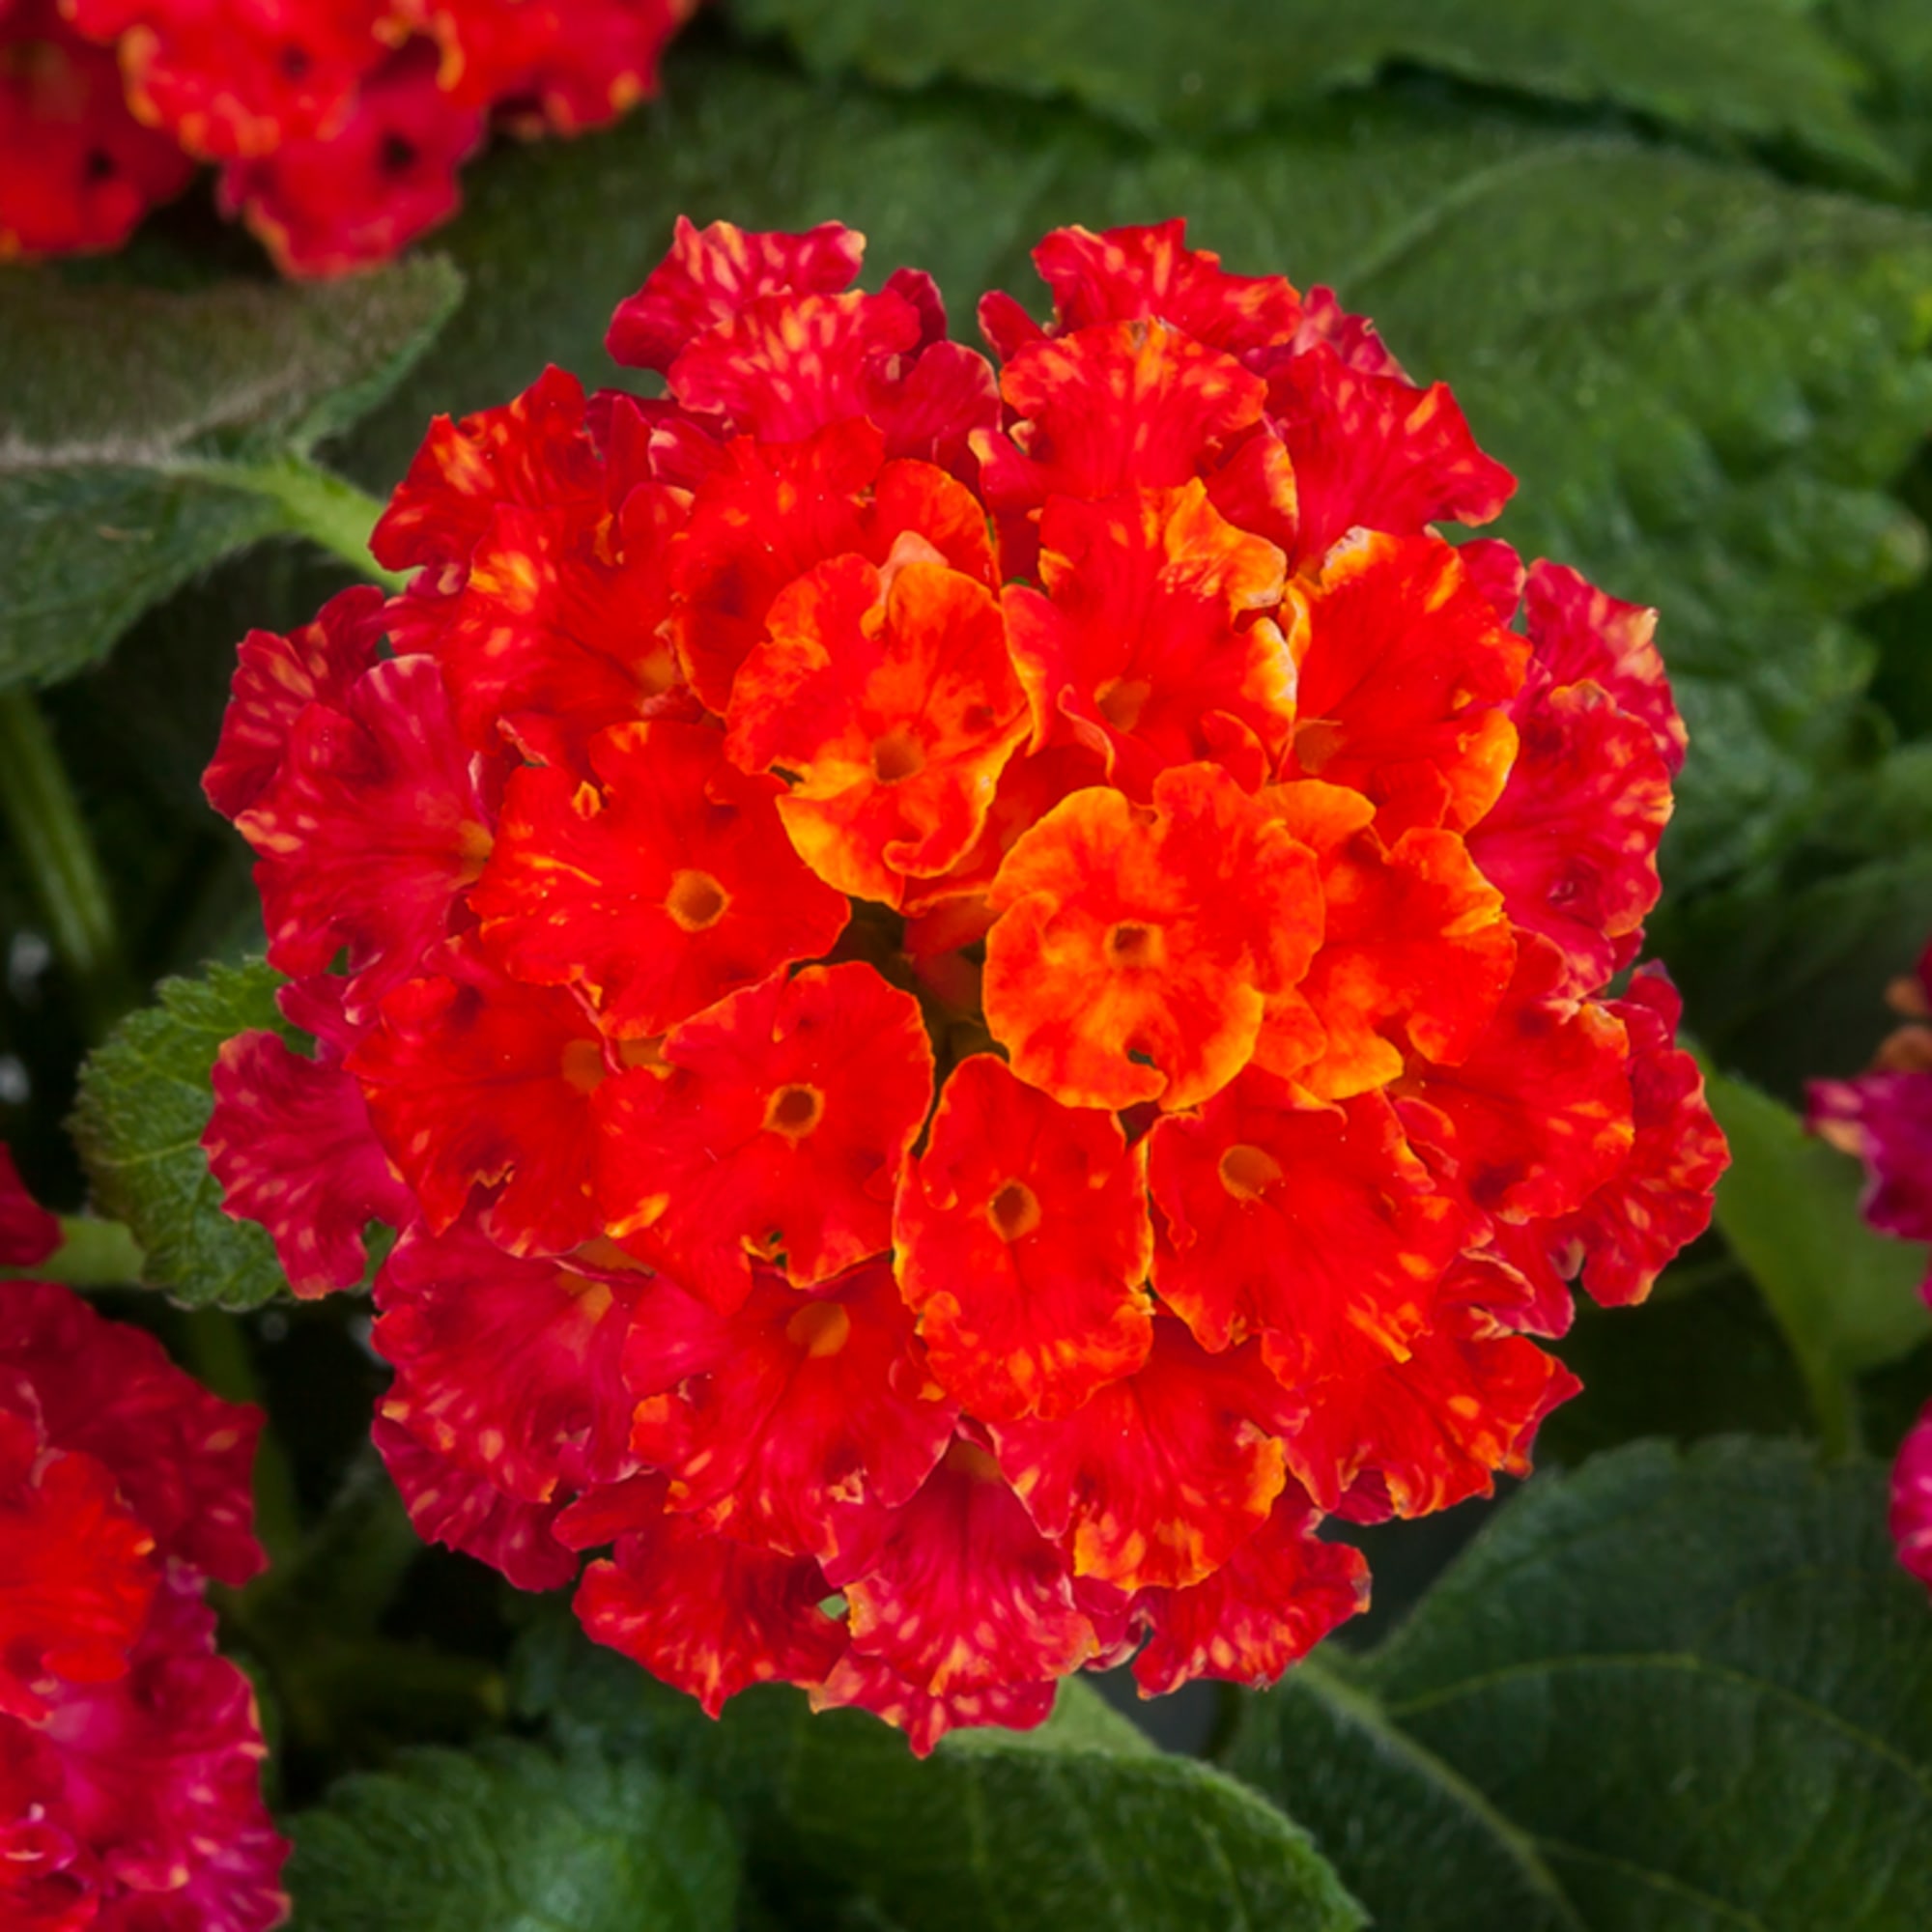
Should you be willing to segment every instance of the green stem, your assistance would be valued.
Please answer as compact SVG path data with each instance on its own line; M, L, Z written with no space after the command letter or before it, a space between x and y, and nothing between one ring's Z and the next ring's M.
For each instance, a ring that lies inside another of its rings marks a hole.
M30 691L15 689L0 695L0 814L19 850L56 953L80 987L93 1020L107 1019L125 988L126 969L110 891L91 834L41 708Z
M367 580L390 590L402 590L410 579L380 567L369 551L369 538L384 505L343 478L299 456L289 455L265 464L193 462L181 466L183 471L206 481L269 498L283 511L290 528L306 536L322 548L349 564Z
M130 1285L140 1282L145 1257L129 1230L121 1222L90 1216L65 1216L61 1218L62 1245L43 1262L30 1268L0 1268L0 1279L14 1277L55 1282L78 1289Z

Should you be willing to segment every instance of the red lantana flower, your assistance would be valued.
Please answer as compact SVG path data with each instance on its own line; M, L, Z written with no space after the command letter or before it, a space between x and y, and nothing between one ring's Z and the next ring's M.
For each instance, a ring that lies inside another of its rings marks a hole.
M1861 1207L1866 1222L1879 1232L1908 1241L1932 1242L1932 946L1927 947L1914 975L1895 981L1888 997L1906 1021L1883 1043L1872 1070L1848 1080L1818 1080L1809 1084L1807 1124L1813 1133L1862 1161L1867 1179ZM1901 1564L1932 1591L1932 1403L1928 1403L1900 1448L1893 1474L1889 1526ZM1932 1306L1932 1274L1928 1274L1920 1293Z
M1434 526L1494 516L1511 487L1443 391L1412 385L1365 324L1277 277L1235 277L1167 226L1049 236L1037 257L1058 299L1044 329L1003 297L982 310L1002 372L948 339L932 284L907 270L858 294L859 237L833 226L796 237L680 224L671 251L612 323L612 354L666 377L668 395L589 397L554 370L520 400L432 430L375 536L406 593L348 592L290 638L250 637L207 790L255 848L287 1017L317 1039L306 1058L270 1034L228 1044L207 1145L233 1209L267 1225L301 1294L359 1282L364 1218L401 1236L376 1276L376 1345L397 1370L377 1438L421 1529L539 1588L577 1577L585 1626L708 1705L772 1678L880 1713L924 1749L952 1724L1038 1722L1061 1676L1131 1659L1151 1693L1203 1675L1266 1681L1366 1600L1365 1565L1319 1525L1440 1509L1524 1466L1538 1421L1577 1383L1530 1336L1562 1333L1576 1277L1601 1301L1634 1301L1705 1221L1723 1153L1661 974L1599 997L1638 947L1682 735L1643 613L1494 542L1453 547Z
M69 1290L48 1282L0 1281L0 1921L19 1932L77 1932L82 1926L262 1932L287 1916L277 1878L288 1849L271 1825L258 1787L264 1746L252 1692L242 1672L214 1653L214 1614L202 1601L206 1580L243 1584L265 1561L252 1533L250 1477L261 1414L203 1390L146 1333L103 1320ZM30 1269L53 1251L59 1228L27 1198L5 1150L0 1148L0 1265Z
M216 166L221 209L246 222L288 274L327 275L382 260L457 211L459 171L497 125L521 135L568 134L607 124L655 89L658 56L697 0L0 0L0 259L118 248L148 211L181 193L201 161Z

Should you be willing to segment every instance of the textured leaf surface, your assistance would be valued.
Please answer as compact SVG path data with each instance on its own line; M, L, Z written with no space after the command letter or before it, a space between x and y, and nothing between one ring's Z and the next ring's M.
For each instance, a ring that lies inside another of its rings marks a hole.
M0 276L0 685L66 677L100 657L137 615L221 556L291 526L275 499L236 474L269 469L352 423L390 390L455 304L461 283L447 264L427 259L336 284L301 288L235 283L181 293L108 286L70 287L52 274L16 270Z
M1050 1723L1032 1733L956 1732L922 1763L897 1734L862 1713L811 1715L797 1692L754 1690L734 1700L717 1725L611 1653L598 1651L559 1622L526 1648L521 1676L524 1707L546 1713L568 1740L652 1754L725 1804L748 1846L748 1869L760 1896L781 1923L895 1926L905 1932L1059 1932L1069 1926L1105 1925L1109 1932L1197 1932L1206 1926L1278 1932L1340 1932L1362 1924L1360 1914L1301 1830L1236 1781L1198 1761L1162 1754L1083 1683L1067 1684Z
M280 977L258 960L240 967L211 966L203 978L162 980L156 1004L127 1016L85 1064L71 1126L99 1211L128 1223L147 1258L147 1280L185 1305L246 1310L283 1293L287 1286L265 1230L228 1216L199 1143L213 1109L210 1071L223 1040L247 1028L282 1026L273 998Z
M1847 621L1851 611L1923 568L1924 532L1887 488L1932 423L1932 224L1901 211L1789 186L1752 169L1464 107L1375 98L1311 107L1208 148L1147 148L1072 112L994 98L895 97L808 84L709 52L674 60L665 102L608 137L497 156L475 174L469 212L447 236L475 291L438 355L356 449L365 481L385 488L401 470L431 409L483 407L535 378L546 357L611 381L600 344L611 308L652 266L676 213L787 228L837 217L869 233L868 280L911 261L938 274L963 334L979 291L1001 284L1035 298L1025 252L1048 226L1190 216L1192 235L1240 270L1334 283L1350 305L1372 313L1416 376L1452 381L1479 436L1522 480L1501 531L1666 611L1662 639L1694 730L1667 873L1678 891L1764 871L1816 816L1823 793L1872 755L1863 697L1874 651Z
M471 1754L434 1749L406 1754L393 1773L355 1776L336 1786L326 1804L298 1818L288 1881L303 1932L729 1932L737 1886L737 1850L718 1809L642 1763L614 1764L587 1749L561 1760L533 1746L500 1743Z
M1915 1932L1932 1914L1932 1635L1922 1591L1897 1570L1884 1530L1883 1473L1869 1464L1823 1471L1801 1447L1731 1437L1684 1453L1643 1444L1600 1459L1576 1477L1540 1481L1498 1516L1396 1635L1362 1662L1303 1670L1247 1707L1231 1764L1306 1821L1385 1932Z
M1885 153L1860 115L1861 63L1823 30L1805 0L1608 0L1582 8L1557 0L1360 0L1342 8L1323 0L1202 0L1183 8L1153 0L987 0L975 7L932 6L925 0L736 0L744 23L784 33L810 65L822 71L851 70L898 87L954 78L1035 95L1066 95L1141 129L1245 127L1268 108L1370 80L1392 66L1414 66L1566 103L1618 105L1689 129L1752 137L1793 136L1828 155L1882 164Z

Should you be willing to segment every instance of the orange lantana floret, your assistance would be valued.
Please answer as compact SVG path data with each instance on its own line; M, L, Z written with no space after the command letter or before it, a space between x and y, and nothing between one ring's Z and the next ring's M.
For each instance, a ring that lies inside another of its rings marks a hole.
M1050 319L989 297L981 321L1004 368L947 339L937 289L910 269L857 291L861 239L833 225L787 237L679 222L670 251L612 323L612 357L664 378L664 394L583 393L556 371L506 407L434 427L376 537L406 592L352 594L294 637L248 639L208 792L260 848L285 1015L317 1048L256 1033L223 1051L209 1146L235 1210L262 1217L304 1293L360 1279L369 1218L402 1231L375 1282L375 1346L397 1369L375 1436L419 1529L538 1589L579 1581L584 1627L706 1705L775 1679L898 1724L922 1752L954 1725L1039 1723L1066 1673L1126 1662L1151 1694L1201 1676L1267 1681L1366 1601L1366 1565L1321 1526L1441 1509L1526 1467L1538 1421L1576 1382L1534 1338L1563 1332L1576 1278L1603 1302L1635 1300L1706 1220L1722 1151L1661 975L1600 997L1639 947L1681 736L1645 613L1488 538L1457 549L1434 526L1494 516L1511 487L1441 387L1421 388L1328 291L1230 272L1172 224L1046 240Z

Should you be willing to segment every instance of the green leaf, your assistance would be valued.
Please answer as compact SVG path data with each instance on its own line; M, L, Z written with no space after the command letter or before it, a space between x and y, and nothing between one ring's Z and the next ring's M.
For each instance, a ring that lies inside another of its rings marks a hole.
M355 504L342 501L343 488L306 461L317 442L347 428L387 395L457 304L462 282L447 263L423 259L337 283L297 288L239 282L182 293L108 285L71 286L43 271L0 273L0 681L50 683L97 662L139 614L220 557L270 535L306 528L327 538L338 524L359 543Z
M228 1217L199 1142L213 1109L210 1072L222 1042L250 1027L288 1031L273 1001L281 978L258 960L240 967L211 965L203 978L162 980L156 1004L125 1018L84 1065L71 1127L100 1212L126 1223L147 1257L146 1280L186 1306L247 1310L286 1293L286 1284L268 1234L257 1225Z
M1798 139L1828 156L1891 172L1896 165L1858 109L1866 77L1858 60L1824 31L1801 0L1605 0L1581 8L1557 0L1358 0L1344 8L1320 0L1200 0L1182 9L1159 0L985 0L973 8L936 7L920 0L737 0L737 14L749 27L783 32L817 71L852 71L901 88L953 78L1036 96L1067 95L1142 131L1245 128L1268 110L1370 81L1392 66L1417 67L1558 102L1621 106L1684 128L1728 137Z
M1359 1926L1361 1916L1299 1828L1233 1780L1194 1760L1162 1754L1083 1683L1066 1684L1050 1722L1031 1734L991 1730L952 1733L922 1763L896 1733L861 1712L813 1713L790 1690L756 1689L731 1701L718 1724L557 1618L537 1628L524 1643L514 1674L519 1709L547 1717L566 1742L650 1755L723 1802L745 1838L752 1880L779 1918L808 1907L804 1921L894 1926L901 1932L1053 1932L1093 1923L1116 1932L1190 1932L1223 1926L1284 1932Z
M1075 112L998 97L899 96L816 85L703 50L673 59L665 101L607 136L496 155L471 174L469 210L444 237L474 291L436 356L356 445L358 475L384 488L403 470L429 412L499 402L554 359L595 382L616 378L600 346L611 310L664 250L674 213L786 228L838 217L869 233L868 281L911 261L938 275L962 333L980 291L1000 284L1037 297L1025 252L1049 226L1189 216L1193 238L1240 270L1334 283L1350 305L1371 313L1416 375L1452 381L1478 435L1521 479L1501 532L1665 611L1662 639L1694 729L1665 871L1678 895L1749 878L1775 892L1782 854L1805 834L1840 779L1871 762L1871 645L1849 622L1859 606L1923 570L1925 534L1889 487L1932 425L1932 223L1906 212L1787 185L1759 171L1461 103L1378 96L1316 105L1212 146L1151 148ZM1786 17L1757 10L1767 34Z
M1498 1515L1395 1636L1363 1661L1297 1669L1277 1690L1247 1702L1230 1765L1307 1821L1383 1932L1919 1932L1932 1911L1932 1644L1923 1591L1897 1569L1884 1526L1884 1473L1870 1463L1824 1470L1799 1446L1731 1438L1681 1453L1650 1443L1607 1455L1567 1480L1540 1479Z
M499 1741L471 1754L434 1749L406 1753L392 1773L354 1776L335 1787L325 1805L297 1818L288 1882L303 1932L730 1932L737 1887L737 1851L718 1809L640 1762L615 1764L585 1748L560 1759L533 1746Z
M1861 1174L1859 1163L1806 1133L1799 1115L1752 1086L1717 1074L1707 1074L1706 1094L1730 1145L1733 1161L1718 1187L1715 1219L1732 1252L1755 1280L1793 1347L1829 1440L1843 1448L1854 1431L1847 1378L1905 1353L1932 1333L1932 1318L1918 1290L1928 1269L1925 1246L1894 1240L1866 1228L1860 1214Z

